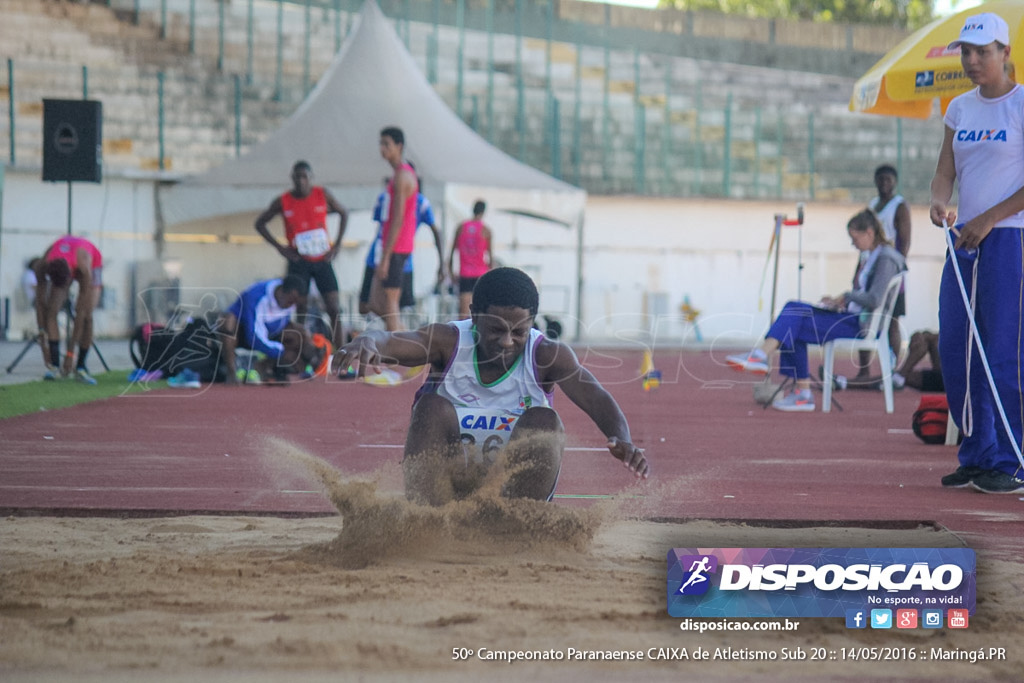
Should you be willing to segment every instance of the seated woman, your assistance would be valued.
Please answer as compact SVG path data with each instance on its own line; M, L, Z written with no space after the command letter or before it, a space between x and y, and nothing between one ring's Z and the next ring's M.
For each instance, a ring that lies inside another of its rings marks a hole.
M836 297L824 297L818 306L802 302L788 302L768 331L762 346L749 354L726 357L727 363L735 369L764 374L769 370L768 360L776 350L780 353L779 373L796 379L796 388L772 402L773 408L784 411L814 411L816 406L810 389L807 349L808 344L822 344L833 339L858 337L874 309L882 305L885 291L892 278L906 268L904 257L887 241L877 216L867 209L853 216L847 226L852 244L865 255L853 282L853 289Z

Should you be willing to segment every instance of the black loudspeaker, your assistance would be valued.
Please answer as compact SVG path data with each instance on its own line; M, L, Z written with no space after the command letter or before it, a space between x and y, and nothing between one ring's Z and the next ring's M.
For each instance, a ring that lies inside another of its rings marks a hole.
M42 181L71 181L102 182L102 102L86 100L65 100L43 99L43 160Z

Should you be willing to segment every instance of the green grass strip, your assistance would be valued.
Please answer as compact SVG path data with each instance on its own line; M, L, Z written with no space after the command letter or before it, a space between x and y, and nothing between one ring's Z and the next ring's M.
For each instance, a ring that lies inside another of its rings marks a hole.
M89 386L68 378L52 381L39 381L9 385L0 385L0 420L21 415L64 408L120 395L124 393L139 393L145 390L140 383L128 383L128 370L117 370L95 375L97 385Z

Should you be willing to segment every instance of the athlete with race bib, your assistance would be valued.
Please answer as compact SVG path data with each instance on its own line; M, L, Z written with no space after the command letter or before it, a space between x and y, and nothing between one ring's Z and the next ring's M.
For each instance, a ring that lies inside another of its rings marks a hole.
M387 362L413 367L429 363L430 372L415 398L405 446L403 466L407 499L424 504L441 505L479 491L487 471L501 456L508 473L501 492L505 497L551 500L560 470L565 438L562 422L552 407L555 384L590 417L606 437L609 452L639 478L647 478L651 469L642 450L633 444L627 420L613 397L579 362L571 347L546 337L533 326L539 303L538 289L526 273L513 268L497 268L483 275L474 288L470 320L432 324L410 332L367 331L340 349L333 362L336 369L355 366L359 375L380 371L380 363Z
M305 160L294 163L291 176L294 188L273 200L268 208L259 215L255 222L255 230L288 261L286 275L297 275L308 288L310 280L315 281L330 319L335 346L339 345L343 339L340 317L339 285L332 264L339 251L347 223L347 210L324 188L312 184L313 173L310 166ZM282 216L287 244L283 245L271 234L267 225L276 216ZM327 227L328 213L339 213L340 221L336 237L332 244ZM298 312L301 321L306 309L304 299L300 304Z

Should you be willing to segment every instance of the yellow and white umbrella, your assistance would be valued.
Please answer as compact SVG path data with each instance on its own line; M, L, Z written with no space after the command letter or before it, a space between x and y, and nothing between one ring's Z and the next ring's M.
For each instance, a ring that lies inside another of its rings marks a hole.
M1019 62L1023 68L1014 68L1014 74L1024 74L1024 1L996 0L935 21L912 34L893 49L856 82L849 106L851 111L925 119L931 115L933 101L938 97L943 112L952 98L975 87L962 70L959 48L950 51L946 46L958 37L966 17L985 12L995 13L1006 21L1010 29L1011 61L1015 67Z

